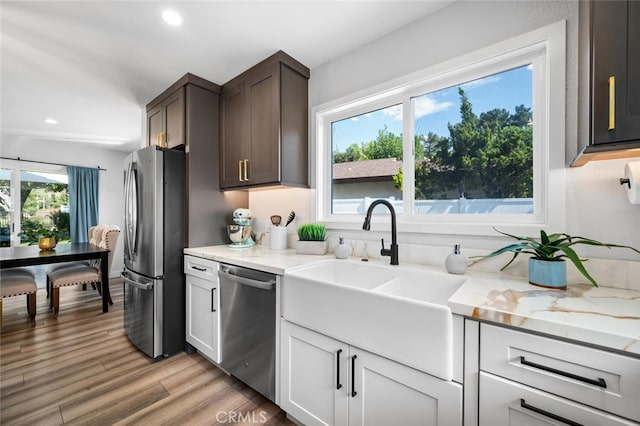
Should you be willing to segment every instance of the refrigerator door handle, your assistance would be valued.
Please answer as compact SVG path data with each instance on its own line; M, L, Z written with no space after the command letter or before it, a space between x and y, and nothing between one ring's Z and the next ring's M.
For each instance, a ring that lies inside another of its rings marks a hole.
M140 289L143 290L152 290L154 286L153 283L142 283L131 279L127 277L123 274L122 273L121 276L125 283Z
M128 254L130 259L132 259L134 254L137 250L137 224L138 220L137 179L136 169L134 163L130 163L125 184L126 190L125 203L125 229L126 227L125 237L127 240Z
M124 212L125 210L124 219L124 229L125 247L127 251L128 258L131 259L130 238L129 228L130 220L129 208L130 202L130 189L131 163L129 163L125 172L124 187Z

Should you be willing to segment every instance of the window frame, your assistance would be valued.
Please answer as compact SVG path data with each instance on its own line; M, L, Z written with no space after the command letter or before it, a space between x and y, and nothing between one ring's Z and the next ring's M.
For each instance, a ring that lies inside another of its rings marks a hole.
M332 122L398 104L403 104L403 150L413 155L404 155L403 165L405 184L403 190L403 214L397 216L398 232L475 235L496 235L493 226L499 226L501 230L526 233L541 229L563 229L565 222L565 89L566 21L560 21L553 24L433 66L406 76L312 108L312 128L315 145L316 166L315 173L316 183L315 210L316 220L325 223L329 229L344 230L360 229L363 215L331 214L332 160L331 129ZM534 179L534 214L510 214L413 215L414 161L413 157L414 121L412 106L412 98L521 66L533 63L532 90L532 108L534 115L533 157ZM389 218L380 218L381 229L386 229Z

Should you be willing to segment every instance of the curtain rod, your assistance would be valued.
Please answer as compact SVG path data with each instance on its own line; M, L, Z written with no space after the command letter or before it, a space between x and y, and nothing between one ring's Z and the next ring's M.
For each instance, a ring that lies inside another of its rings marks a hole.
M4 157L0 157L0 159L29 162L34 163L63 166L84 167L82 166L77 166L59 163L48 162L42 161L28 160L22 159L19 157L14 158ZM98 165L96 168L100 171L107 171L107 169L102 168Z

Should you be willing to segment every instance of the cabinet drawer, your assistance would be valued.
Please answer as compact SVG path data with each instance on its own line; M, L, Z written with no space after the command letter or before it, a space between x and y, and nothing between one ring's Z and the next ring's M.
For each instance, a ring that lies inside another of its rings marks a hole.
M186 255L184 256L184 274L190 275L217 282L218 280L218 275L217 275L219 263L212 260Z
M511 380L521 383L640 422L640 360L600 350L509 329L481 324L480 369Z
M528 425L532 426L541 425L598 425L602 426L617 425L636 425L638 424L627 420L532 388L497 377L481 371L480 377L479 426L485 426Z

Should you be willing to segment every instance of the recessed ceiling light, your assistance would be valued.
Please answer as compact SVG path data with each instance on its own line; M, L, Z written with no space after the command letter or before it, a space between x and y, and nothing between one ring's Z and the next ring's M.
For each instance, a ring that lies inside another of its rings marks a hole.
M167 9L162 12L162 17L164 21L171 25L176 26L178 26L182 24L183 20L181 16L176 11Z
M44 121L45 123L50 124L58 124L58 121L52 118L45 118Z

